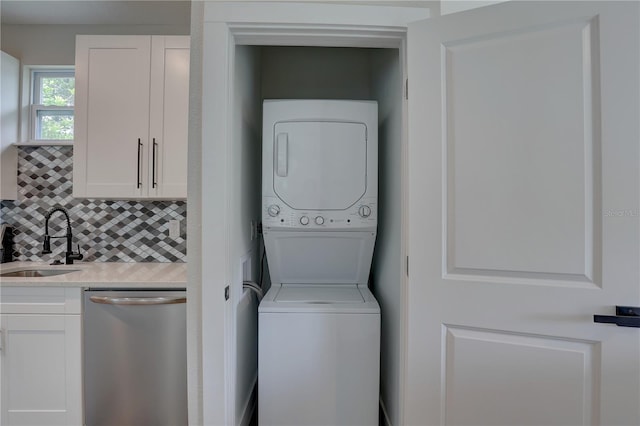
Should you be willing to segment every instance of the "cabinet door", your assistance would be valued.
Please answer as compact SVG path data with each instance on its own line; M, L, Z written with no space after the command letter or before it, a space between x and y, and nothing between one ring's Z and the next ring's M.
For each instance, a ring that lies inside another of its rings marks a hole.
M187 198L187 145L188 121L190 36L152 36L151 90L150 95L150 136L151 143L149 167L149 196L163 198Z
M0 84L1 88L0 93L0 111L2 119L0 125L0 159L1 163L0 172L0 198L4 200L17 200L17 147L10 145L19 141L18 136L19 100L20 64L19 60L9 55L4 52L0 52Z
M81 376L81 315L29 315L5 314L0 316L2 331L2 343L0 363L2 393L1 408L1 424L9 426L26 425L82 425Z
M151 38L147 36L78 36L76 43L76 89L74 163L74 182L73 191L75 197L137 198L146 192L148 169L147 161L149 146L148 134L149 116L149 79Z

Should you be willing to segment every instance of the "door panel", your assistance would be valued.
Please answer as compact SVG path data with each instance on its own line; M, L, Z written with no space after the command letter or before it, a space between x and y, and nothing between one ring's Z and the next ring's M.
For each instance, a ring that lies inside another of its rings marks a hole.
M410 25L408 63L412 91L409 98L410 258L406 424L640 425L640 330L593 323L593 313L612 313L615 305L640 305L640 235L638 101L639 8L637 3L570 2L566 3L512 2Z
M594 272L594 238L599 232L599 223L594 225L593 212L601 209L599 196L595 192L600 177L598 172L599 156L594 159L593 153L599 153L598 111L594 120L591 106L599 78L593 59L596 47L591 43L594 27L590 18L542 29L534 27L515 32L501 33L444 43L444 132L446 179L447 271L469 275L502 276L508 271L513 276L535 279L541 274L561 280L593 282ZM487 241L491 241L491 250L485 250Z
M596 343L543 337L539 336L455 327L447 327L445 333L444 388L447 404L445 415L447 424L488 425L532 425L530 426L595 424L598 391L595 387L598 375L599 348ZM547 385L552 382L556 384L552 389Z

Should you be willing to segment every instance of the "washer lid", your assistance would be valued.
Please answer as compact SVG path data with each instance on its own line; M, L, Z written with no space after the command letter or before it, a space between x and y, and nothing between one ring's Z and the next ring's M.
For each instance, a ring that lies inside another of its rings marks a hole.
M300 313L307 314L344 314L348 313L380 315L380 308L378 303L367 287L354 285L346 286L336 286L324 284L318 285L285 285L273 284L260 303L259 310L260 315L275 313L282 314Z
M278 197L291 208L298 210L343 210L352 206L365 195L367 188L367 128L366 123L331 120L300 120L276 122L273 131L273 188Z
M319 304L328 303L364 303L364 299L358 287L354 286L344 287L346 286L334 286L330 285L318 286L312 286L308 285L289 285L281 286L274 298L274 302L288 303L286 302L299 303Z

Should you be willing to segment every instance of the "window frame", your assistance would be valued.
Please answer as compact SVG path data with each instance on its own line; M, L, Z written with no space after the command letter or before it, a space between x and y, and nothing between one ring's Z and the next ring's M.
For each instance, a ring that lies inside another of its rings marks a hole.
M43 78L57 77L66 78L73 77L75 80L75 66L34 66L29 68L28 75L29 110L28 129L28 145L73 145L74 139L38 139L39 129L39 122L38 118L40 112L51 112L55 115L58 112L62 111L71 112L71 114L64 114L73 116L75 121L75 98L73 106L48 106L40 103L40 91Z

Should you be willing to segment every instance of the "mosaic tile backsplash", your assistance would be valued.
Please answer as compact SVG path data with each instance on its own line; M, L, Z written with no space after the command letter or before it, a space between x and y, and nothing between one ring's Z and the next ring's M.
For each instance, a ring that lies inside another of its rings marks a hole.
M14 228L14 260L25 261L48 261L59 259L63 261L66 248L66 238L51 239L52 254L41 255L46 213L56 206L64 207L69 214L72 227L74 252L79 244L85 261L106 262L186 262L186 201L116 201L89 199L76 199L72 197L72 146L45 146L41 147L20 147L18 155L18 201L0 200L0 223L6 223ZM49 236L65 235L66 221L63 214L55 213L49 221ZM172 219L180 220L180 237L175 239L168 236L168 222Z

